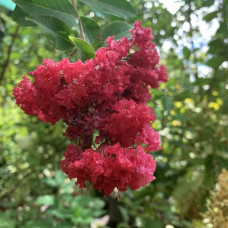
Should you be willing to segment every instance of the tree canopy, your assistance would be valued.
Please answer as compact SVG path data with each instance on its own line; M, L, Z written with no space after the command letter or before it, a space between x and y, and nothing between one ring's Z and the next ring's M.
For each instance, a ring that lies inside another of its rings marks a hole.
M223 168L228 169L227 157L228 143L227 91L228 87L228 0L215 1L207 0L180 0L175 11L171 10L165 1L139 0L124 1L100 0L78 0L77 11L72 10L71 1L63 0L56 1L15 0L16 6L14 13L12 4L8 6L1 4L0 19L0 142L0 227L41 227L95 227L98 218L109 219L108 223L102 227L200 227L211 227L212 221L207 216L207 201L217 182L217 177ZM64 123L60 122L54 126L38 121L35 117L27 116L16 106L12 91L24 75L33 70L47 57L58 61L66 57L75 62L79 58L87 59L93 56L94 50L102 46L106 38L113 35L118 39L129 34L129 30L135 20L142 20L143 27L151 27L160 56L160 60L167 68L169 79L159 90L150 90L153 99L147 103L154 109L157 119L152 125L161 135L162 149L152 155L157 162L156 181L136 191L128 190L120 195L117 203L117 194L106 198L91 188L87 190L79 190L59 169L59 163L69 142L63 135ZM80 41L80 26L76 20L79 15L87 42Z

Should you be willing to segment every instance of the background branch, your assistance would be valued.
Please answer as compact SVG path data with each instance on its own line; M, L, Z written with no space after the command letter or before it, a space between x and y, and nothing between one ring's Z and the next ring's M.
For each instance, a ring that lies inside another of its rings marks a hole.
M12 36L12 39L10 44L8 48L7 55L5 62L4 62L0 76L0 84L4 77L4 75L9 64L11 54L14 43L17 37L19 31L19 27L21 26L17 25L14 33Z

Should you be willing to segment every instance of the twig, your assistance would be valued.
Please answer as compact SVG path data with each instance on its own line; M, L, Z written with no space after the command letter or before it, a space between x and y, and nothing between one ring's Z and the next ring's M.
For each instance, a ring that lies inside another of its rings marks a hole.
M193 11L192 9L192 5L190 1L189 6L189 13L188 17L189 17L190 30L189 32L191 37L190 44L191 42L191 47L192 51L191 49L193 56L193 62L195 66L195 74L194 74L197 80L198 78L199 80L199 75L197 63L197 58L195 48L193 37L193 27L191 19L191 15Z
M26 174L19 180L18 178L17 180L14 184L12 188L3 195L1 196L1 200L6 198L10 196L18 187L20 185L21 185L22 180L27 177L31 175L32 174L34 173L32 172Z
M9 64L11 54L14 43L17 37L19 31L19 27L20 27L18 24L17 26L13 35L12 34L12 39L10 45L9 45L7 53L7 57L3 65L3 66L0 76L0 85L2 80L3 80L5 72Z
M71 58L73 56L75 56L73 55L77 52L77 48L75 48L72 52L68 54L68 58Z
M75 1L76 0L72 0L72 3L76 12L79 26L80 34L81 39L85 40L84 32L83 29L81 21L79 16L77 7Z

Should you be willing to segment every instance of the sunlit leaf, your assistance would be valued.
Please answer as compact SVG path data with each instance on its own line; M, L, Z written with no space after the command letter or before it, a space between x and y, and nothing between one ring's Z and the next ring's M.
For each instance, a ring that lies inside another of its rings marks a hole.
M77 53L79 58L83 61L90 59L95 57L95 53L93 47L85 41L79 38L76 38L72 36L69 36L69 38L74 45L77 49Z
M45 195L43 196L39 196L35 202L40 205L54 205L54 196L49 195Z

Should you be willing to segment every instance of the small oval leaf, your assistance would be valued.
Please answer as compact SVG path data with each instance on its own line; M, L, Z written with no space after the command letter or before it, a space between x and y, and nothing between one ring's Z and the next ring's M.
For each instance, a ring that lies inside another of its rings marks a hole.
M54 196L49 195L45 195L43 196L39 196L36 201L37 204L42 205L54 205Z
M77 53L79 58L83 61L90 59L95 57L95 53L93 47L85 41L79 38L73 37L74 36L69 36L69 38L74 45L77 49Z

